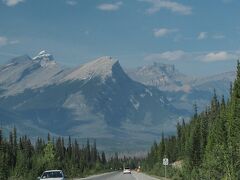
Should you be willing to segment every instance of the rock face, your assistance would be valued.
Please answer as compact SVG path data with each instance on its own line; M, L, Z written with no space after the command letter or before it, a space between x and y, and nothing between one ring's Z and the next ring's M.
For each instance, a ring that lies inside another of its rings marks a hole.
M185 87L186 83L191 79L185 75L176 70L174 65L165 64L159 63L154 63L151 65L149 65L141 67L135 69L127 70L127 74L133 79L147 85L154 86L164 91L171 91L175 92L180 91L187 91L189 90Z
M229 91L230 83L234 81L236 74L235 72L228 72L220 74L213 76L202 78L196 78L190 77L181 73L172 65L165 64L159 63L152 63L154 64L141 67L135 69L127 70L127 74L133 79L141 83L155 87L162 91L166 96L171 104L175 106L175 108L181 108L191 112L194 104L196 102L200 111L204 109L209 103L215 89L218 95L228 97Z
M34 58L25 55L20 57L15 58L0 67L0 114L4 128L9 129L15 125L21 134L27 134L33 137L38 136L45 136L49 132L55 135L80 137L83 138L96 138L101 149L124 151L147 149L154 139L158 139L162 132L168 133L175 132L175 127L176 123L180 117L189 116L192 109L192 104L196 102L202 107L206 105L211 97L214 88L220 93L226 94L228 91L229 83L233 80L235 76L234 72L224 74L207 78L197 79L190 78L176 70L173 65L155 64L143 67L125 72L117 60L110 57L102 57L72 69L67 69L57 64L52 55L43 50Z
M15 58L11 60L6 64L0 67L0 80L1 90L4 91L0 96L8 96L23 92L26 89L32 89L37 88L54 83L65 74L65 70L54 61L53 56L49 54L42 50L37 56L32 59L26 55Z
M164 94L156 88L144 85L131 79L124 71L117 60L107 57L102 57L74 69L66 69L61 67L54 61L53 56L44 51L32 59L27 56L15 58L5 65L1 66L0 71L1 96L0 103L0 108L17 115L8 119L4 123L6 127L13 124L20 128L20 132L25 133L24 127L28 126L32 128L34 132L27 132L31 135L42 135L47 132L58 135L67 136L97 138L100 144L109 149L114 147L126 150L142 148L147 148L152 142L163 131L167 132L174 131L176 120L181 115L186 115L185 111L178 110L171 105Z

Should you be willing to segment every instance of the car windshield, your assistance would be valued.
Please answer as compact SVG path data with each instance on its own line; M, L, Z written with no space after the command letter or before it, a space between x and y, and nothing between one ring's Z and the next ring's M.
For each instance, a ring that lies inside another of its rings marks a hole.
M45 179L46 178L58 178L63 177L63 175L61 171L53 171L51 172L44 172L41 178Z

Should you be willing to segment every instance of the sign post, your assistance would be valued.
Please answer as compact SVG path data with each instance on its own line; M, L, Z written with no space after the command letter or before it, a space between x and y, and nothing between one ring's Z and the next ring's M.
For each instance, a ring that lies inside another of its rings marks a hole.
M164 158L163 160L163 164L165 167L165 180L167 176L167 168L166 168L169 163L169 162L168 158Z

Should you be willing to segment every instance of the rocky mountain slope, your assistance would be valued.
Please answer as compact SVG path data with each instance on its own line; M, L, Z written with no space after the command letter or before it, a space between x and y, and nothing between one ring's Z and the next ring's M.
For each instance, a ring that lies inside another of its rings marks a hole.
M147 148L152 143L154 139L158 139L162 132L169 133L173 132L177 121L183 117L188 117L192 111L192 105L196 102L200 108L206 105L212 96L213 88L215 88L219 94L227 94L230 81L232 81L235 76L234 72L227 73L215 76L203 78L191 78L181 73L172 65L168 65L156 63L135 69L129 70L125 72L117 60L110 57L102 57L75 68L66 68L61 66L54 60L53 56L45 51L41 51L36 57L32 58L26 55L15 58L0 66L0 109L1 123L5 129L9 129L15 125L18 129L20 134L28 134L33 138L37 136L45 136L49 131L54 135L81 137L80 138L96 138L100 145L103 149L120 150L127 151Z
M118 148L126 150L139 148L143 149L148 147L155 138L159 137L162 131L169 132L175 129L176 120L182 115L186 115L186 112L172 106L167 99L164 93L156 88L144 85L129 78L120 65L118 61L109 57L102 57L73 69L66 69L57 64L54 60L52 56L44 51L34 58L23 56L15 58L6 64L0 67L0 84L1 90L0 97L0 109L14 115L10 118L5 115L4 126L8 128L14 125L18 127L22 133L27 133L32 136L42 135L47 132L57 135L67 136L95 138L104 146L110 148Z
M177 70L174 65L171 65L159 63L152 63L154 64L144 66L135 69L127 70L127 74L133 79L146 85L150 85L151 86L156 87L160 90L165 92L164 93L168 98L169 102L177 108L183 108L188 111L192 111L193 104L196 103L201 111L209 103L213 93L214 89L216 89L216 91L219 96L223 95L228 98L230 83L234 81L236 74L235 72L228 72L208 77L200 78L192 77L185 75Z

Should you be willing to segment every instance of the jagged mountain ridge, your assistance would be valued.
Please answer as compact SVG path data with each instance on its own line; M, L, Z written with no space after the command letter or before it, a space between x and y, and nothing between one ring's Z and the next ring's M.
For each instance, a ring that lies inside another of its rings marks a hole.
M155 138L159 136L161 131L166 128L170 131L175 129L175 123L180 114L186 113L171 106L163 93L156 88L147 86L132 80L124 71L117 60L107 57L103 57L73 69L64 69L55 62L52 56L45 52L41 52L37 57L32 59L27 56L16 58L9 64L1 66L0 71L1 89L5 89L0 94L0 108L21 115L14 120L5 121L5 125L9 125L12 121L17 124L27 121L35 130L35 134L41 134L49 130L51 133L66 136L70 135L77 137L101 138L103 140L110 139L111 147L130 148L147 147ZM120 142L124 141L127 137L129 142L122 145ZM7 75L5 79L1 77L4 71ZM9 67L9 70L3 70Z
M51 84L55 82L65 75L68 70L63 68L54 61L53 56L49 54L44 51L42 51L35 57L33 59L26 55L15 58L11 60L4 65L0 66L0 83L1 89L5 92L0 95L3 96L7 96L12 95L23 92L26 89L32 89L40 87Z
M154 62L152 65L148 65L136 68L137 69L130 69L126 71L129 76L133 79L146 85L149 85L154 86L164 91L188 91L188 89L186 85L189 80L190 82L190 78L177 70L174 65L159 63Z
M219 96L223 95L228 98L230 83L234 81L236 74L235 72L227 72L220 74L215 75L201 78L191 77L181 73L176 69L174 65L165 64L159 63L152 63L154 64L143 66L144 67L139 67L135 69L127 70L127 74L133 79L146 85L150 85L156 87L160 90L164 92L170 102L177 108L183 108L191 112L194 102L198 105L200 110L201 110L208 105L212 96L214 89L216 89L216 91Z
M125 149L138 148L146 148L163 131L167 133L175 130L175 125L179 117L188 116L192 110L192 104L196 102L203 107L211 98L214 86L219 91L227 93L228 84L234 76L234 73L229 73L206 78L196 79L191 78L179 72L173 65L156 64L138 68L135 74L135 70L125 72L118 61L110 57L102 57L80 66L76 68L65 68L60 65L54 60L53 56L45 51L41 51L34 59L26 55L15 58L0 67L0 113L6 118L3 122L8 129L13 124L20 128L21 133L26 132L26 128L31 129L27 133L33 136L46 134L46 131L56 135L96 138L100 140L104 147ZM129 139L129 143L124 143L126 138ZM6 112L13 115L7 117Z

